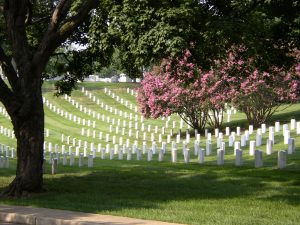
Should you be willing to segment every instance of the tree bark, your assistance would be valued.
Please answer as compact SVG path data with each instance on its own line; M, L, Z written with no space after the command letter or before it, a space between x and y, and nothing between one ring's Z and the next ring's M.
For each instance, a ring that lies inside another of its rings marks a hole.
M19 197L28 193L35 193L43 191L43 161L44 155L43 151L44 133L44 114L41 90L40 86L39 89L32 97L31 93L24 94L31 97L24 101L29 103L28 108L31 112L25 115L19 114L12 116L12 121L17 142L17 161L16 176L12 183L10 184L8 190L4 193L8 196L15 197Z
M18 197L28 193L35 193L43 190L43 153L44 131L44 115L41 86L42 78L42 74L51 56L55 51L90 15L91 10L96 9L100 2L99 0L85 0L74 15L70 16L70 10L74 0L60 0L52 14L47 30L40 41L38 48L33 52L28 40L26 26L26 21L30 23L32 15L32 6L31 1L25 0L6 0L4 3L3 12L7 30L6 32L9 48L16 63L17 69L12 66L9 58L2 47L0 45L0 65L11 86L10 88L0 77L0 100L4 105L11 118L17 142L17 162L16 177L10 185L8 189L5 193L7 196Z

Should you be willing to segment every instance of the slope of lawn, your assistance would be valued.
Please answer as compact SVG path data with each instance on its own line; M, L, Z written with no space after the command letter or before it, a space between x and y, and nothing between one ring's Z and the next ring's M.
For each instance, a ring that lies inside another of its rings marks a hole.
M18 199L0 199L0 203L5 204L30 205L30 206L73 210L86 212L117 215L189 224L283 224L299 224L300 218L300 137L295 130L291 130L291 135L296 141L296 153L287 156L287 167L281 170L277 169L277 151L288 148L283 143L282 128L281 132L275 133L274 153L269 156L265 154L267 133L263 135L263 145L257 148L264 151L263 159L265 165L261 168L254 168L253 156L248 155L249 146L244 147L244 165L240 167L234 167L233 147L228 147L228 138L224 137L226 144L225 164L219 167L216 162L216 140L213 133L213 152L211 156L205 157L205 163L201 165L197 163L197 156L194 156L194 136L189 145L191 152L191 159L189 164L185 164L182 155L182 144L177 144L178 152L178 163L171 163L170 150L170 144L167 145L167 152L162 163L158 161L158 154L153 155L152 162L147 162L147 154L142 156L142 160L138 161L134 154L131 161L126 160L126 153L123 160L118 160L117 155L111 161L107 153L105 159L101 159L98 151L94 163L94 168L87 168L87 160L82 168L78 168L78 159L74 160L76 166L63 166L60 162L57 175L51 175L51 166L49 162L49 154L47 150L45 156L47 161L44 181L47 192ZM119 84L83 83L72 95L72 99L92 110L116 120L124 118L107 111L98 106L81 91L82 85L104 103L132 114L138 114L103 92L106 87L135 106L134 96L126 92L127 87L134 88L136 84ZM83 141L101 143L105 147L105 141L97 138L81 136L82 126L56 114L45 106L46 118L46 127L51 135L45 138L46 142L61 145L61 133ZM62 97L53 97L53 83L45 83L44 92L44 97L56 106L77 116L96 121L97 126L93 129L89 127L84 128L106 133L109 129L109 123L94 118L86 113L80 111ZM271 126L276 121L289 124L292 117L300 121L300 104L295 104L275 114L272 119ZM4 190L14 177L16 163L15 159L10 159L10 169L0 169L0 191ZM230 126L232 131L239 125L243 130L249 128L244 114L238 112L232 116L232 121L223 125ZM15 139L0 135L0 143L16 148ZM165 125L166 120L145 120L145 124L160 127ZM12 129L9 119L0 114L0 125ZM169 122L176 121L177 127L174 131L173 141L178 131L179 117L174 115ZM205 138L201 133L201 148L205 148ZM130 139L130 143L134 142L135 137L128 137L127 132L123 139ZM143 141L141 134L138 140L140 149ZM162 139L165 140L170 129L170 125ZM147 147L152 147L148 136ZM255 140L255 132L249 139ZM162 146L158 142L158 149Z

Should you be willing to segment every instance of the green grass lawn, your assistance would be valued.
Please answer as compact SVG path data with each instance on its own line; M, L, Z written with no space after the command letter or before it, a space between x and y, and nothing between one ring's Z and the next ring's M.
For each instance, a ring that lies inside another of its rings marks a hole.
M134 155L132 161L122 160L118 160L116 155L114 160L105 159L101 160L98 152L92 168L87 168L87 159L84 167L79 168L77 158L74 167L59 165L57 175L50 175L51 168L49 163L46 164L46 173L44 177L44 181L47 192L21 199L1 199L0 203L73 210L87 212L116 215L173 222L189 224L276 224L300 224L300 135L296 135L295 131L291 131L291 136L296 139L296 153L287 157L287 167L282 170L277 169L277 150L287 149L287 145L283 144L282 132L275 134L276 143L274 147L275 153L269 156L263 154L264 167L255 169L253 157L248 155L248 146L244 148L244 165L238 168L234 166L233 148L226 146L225 166L216 166L216 143L213 137L213 154L205 158L205 164L201 165L197 163L197 157L192 154L190 164L184 164L181 152L182 145L178 145L178 163L171 163L169 144L168 150L163 162L158 162L156 153L151 162L147 162L147 156L143 155L142 160L138 161ZM59 116L45 107L46 115L46 128L50 130L50 135L45 141L61 144L61 132L84 141L106 144L96 138L81 136L81 126ZM103 93L105 86L133 104L134 100L132 95L126 93L127 84L91 84L82 84L105 103L133 114L135 113ZM57 106L78 116L93 120L93 117L78 111L75 107L62 98L57 98L53 96L51 83L46 83L44 96ZM118 115L114 115L100 108L84 95L80 88L73 93L72 97L81 104L93 110L116 119L124 119ZM300 104L296 104L275 114L271 123L278 121L289 123L291 118L300 119ZM10 160L10 169L0 169L0 191L4 190L14 177L15 171L15 160ZM233 121L223 126L230 126L233 130L237 125L247 129L248 125L243 114L239 112L232 117ZM107 132L109 124L96 120L98 126L93 130ZM15 147L15 140L0 135L0 142ZM145 120L145 124L161 126L165 125L165 120ZM10 120L0 115L0 125L11 128ZM266 133L263 137L263 146L257 147L265 152L265 143L268 136ZM201 148L205 146L205 140L202 134L201 139ZM172 116L171 121L175 120L179 124L178 116ZM142 135L139 136L139 147L142 143ZM189 146L193 150L194 137ZM250 137L254 141L255 133ZM148 139L147 143L149 148L151 143ZM132 83L130 88L136 87ZM48 152L45 159L49 159ZM132 143L134 138L129 138ZM179 132L175 128L174 133Z

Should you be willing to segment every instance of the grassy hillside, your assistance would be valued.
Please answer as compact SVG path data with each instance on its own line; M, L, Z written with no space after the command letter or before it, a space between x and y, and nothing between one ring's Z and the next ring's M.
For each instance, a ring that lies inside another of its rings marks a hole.
M297 224L300 220L300 175L300 154L299 143L300 139L295 130L291 130L291 137L296 138L296 153L287 156L287 167L282 170L277 170L277 150L287 149L287 145L283 144L282 126L281 132L275 133L274 153L270 155L263 154L264 168L254 168L253 156L248 156L249 145L243 148L244 152L244 166L235 168L234 161L233 148L228 146L228 137L224 136L226 147L225 164L221 166L216 165L216 139L212 130L212 156L205 156L205 163L201 165L197 163L197 156L194 156L194 136L188 146L191 150L191 159L189 164L185 164L182 155L182 142L185 138L186 124L182 130L181 143L177 144L178 154L178 163L171 163L170 154L171 144L167 144L167 152L162 163L158 161L158 154L153 155L152 162L147 162L147 154L142 155L142 160L136 160L135 154L129 162L124 154L124 160L118 160L118 155L114 155L114 159L110 161L107 153L105 159L101 159L101 155L98 151L92 168L87 168L87 161L86 157L82 168L78 168L78 157L76 157L75 166L63 166L60 161L57 175L50 175L51 164L46 163L45 185L47 192L19 200L1 199L0 203L66 209L97 213L118 215L191 224ZM49 132L49 137L44 137L47 144L45 159L49 161L48 143L51 142L53 146L57 144L59 153L64 145L67 153L72 143L66 144L66 137L70 135L70 142L74 139L87 143L87 150L90 154L90 142L94 143L96 147L101 142L102 148L106 147L105 135L110 134L109 146L113 149L112 136L116 136L116 142L122 136L124 145L129 138L131 148L135 140L141 150L143 142L143 133L141 129L141 115L134 111L136 104L134 96L127 92L127 88L133 89L137 84L116 84L88 83L80 84L77 91L73 91L70 102L63 97L53 97L53 83L44 83L44 96L53 106L82 119L94 121L96 126L80 125L76 122L58 114L45 105L46 119L46 128ZM153 131L158 150L162 147L155 132L155 125L160 133L164 125L166 133L161 137L165 142L175 120L176 126L172 140L176 140L176 135L179 131L180 118L174 114L166 127L167 119L149 120L144 121L146 131L151 124L151 132L147 132L147 148L151 148L151 135ZM275 121L289 124L292 117L300 121L300 104L296 104L275 114L270 125L274 126ZM15 159L10 159L10 169L0 169L0 192L13 180L15 170ZM238 112L233 115L231 123L225 123L224 127L229 126L233 132L236 126L240 126L242 130L249 129L244 114ZM0 134L0 143L16 148L15 140ZM0 126L12 129L9 119L0 114ZM268 133L263 135L263 145L257 148L265 152ZM129 132L130 112L132 116L132 137L129 137ZM115 129L119 118L120 120L119 135L115 134ZM201 148L205 148L205 136L201 134ZM126 123L125 135L121 135L124 119ZM82 127L86 133L90 129L90 136L82 135ZM135 125L137 121L139 137L135 138L136 134ZM86 108L86 112L79 112L79 105ZM122 110L122 115L113 113L115 109ZM108 89L115 94L115 98L108 95ZM250 136L250 140L255 140L256 131ZM88 91L87 95L82 90L82 86ZM99 132L102 132L103 138L99 139ZM123 118L126 111L128 118ZM89 97L90 92L95 99ZM109 131L112 124L113 132ZM106 116L103 122L101 116ZM62 143L62 133L65 137ZM76 153L74 145L72 152ZM99 106L95 103L99 99ZM84 152L82 147L79 152ZM115 99L119 96L119 102ZM120 101L123 97L123 105ZM110 107L114 108L111 113ZM95 139L92 132L96 134Z

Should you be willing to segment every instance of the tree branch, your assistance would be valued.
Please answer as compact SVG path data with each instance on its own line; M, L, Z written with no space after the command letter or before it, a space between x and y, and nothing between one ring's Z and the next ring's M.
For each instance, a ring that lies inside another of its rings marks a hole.
M59 56L63 56L66 60L67 61L70 63L70 60L68 58L66 53L60 52L59 53L55 53L50 56L54 57L57 56L55 57Z
M12 88L15 93L19 93L20 89L20 84L17 73L11 63L9 58L5 53L2 47L0 45L0 64L5 76L6 76Z
M32 22L33 10L33 5L31 1L32 0L27 0L27 10L25 23L26 25L31 23Z
M26 34L25 25L26 16L28 12L28 0L6 0L4 4L4 14L6 22L8 38L12 47L13 57L18 67L19 76L23 76L23 74L27 74L30 69L31 64L30 63L31 60L29 48Z
M61 0L58 4L54 11L52 15L51 20L48 26L48 30L47 33L48 35L56 31L57 31L58 27L59 27L59 23L66 18L68 10L69 10L73 2L72 0Z
M12 92L7 85L3 80L1 76L0 77L0 102L2 102L6 109L9 109L10 107L11 101L13 94Z
M34 56L33 60L33 64L36 68L36 65L44 65L38 68L43 69L56 48L60 46L86 19L89 15L90 11L98 6L100 0L87 0L81 5L80 9L77 14L68 19L65 23L61 25L58 30L59 23L64 16L63 15L68 8L71 3L70 0L61 0L55 11L53 13L51 21L38 49Z
M27 22L27 26L34 25L49 19L52 17L50 16L46 16L35 20L28 23Z
M88 16L91 10L97 8L97 7L99 4L99 0L87 0L82 4L81 9L77 14L73 16L64 23L60 28L58 32L61 40L64 41L78 28L78 26L84 22Z

